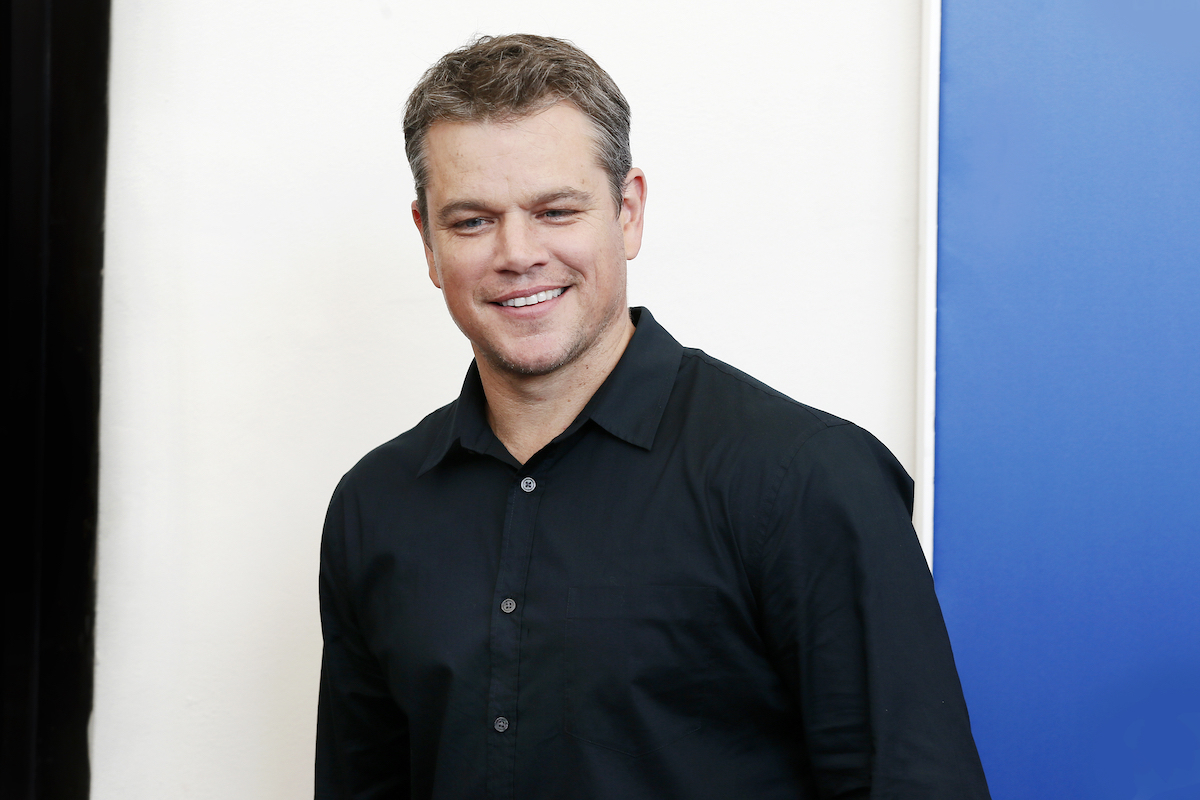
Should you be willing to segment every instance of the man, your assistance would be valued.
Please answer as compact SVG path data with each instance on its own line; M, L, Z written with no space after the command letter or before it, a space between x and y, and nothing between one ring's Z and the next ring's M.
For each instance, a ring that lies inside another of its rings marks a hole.
M405 118L406 147L418 191L413 210L433 281L476 354L458 399L367 456L344 477L331 502L322 546L321 591L325 645L318 726L317 798L905 798L969 800L988 797L941 616L911 523L911 480L872 436L842 420L797 403L699 351L682 348L644 309L626 308L626 262L639 252L646 198L646 178L630 162L628 105L607 74L574 46L546 37L512 36L479 40L432 66L410 97Z

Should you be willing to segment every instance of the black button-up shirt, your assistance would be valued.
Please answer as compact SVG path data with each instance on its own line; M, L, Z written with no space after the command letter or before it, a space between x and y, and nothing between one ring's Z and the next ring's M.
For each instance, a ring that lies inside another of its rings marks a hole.
M319 706L316 793L317 798L536 798L689 799L861 797L971 800L988 796L932 581L910 523L912 480L872 435L843 420L802 405L697 350L683 348L642 309L636 309L636 332L616 368L570 427L522 466L509 454L487 424L483 389L473 364L458 399L368 455L343 478L332 500L323 537L320 589L325 644Z

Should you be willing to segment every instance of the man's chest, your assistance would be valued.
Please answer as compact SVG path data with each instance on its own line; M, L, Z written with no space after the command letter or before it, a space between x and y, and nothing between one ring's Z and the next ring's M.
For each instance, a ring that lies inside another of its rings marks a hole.
M516 472L500 464L472 463L469 475L460 470L428 475L416 513L403 512L404 496L393 497L395 508L377 509L364 528L358 598L362 627L401 705L413 713L433 713L427 704L437 695L439 707L516 723L518 705L523 737L550 738L563 732L635 755L693 730L709 696L729 703L738 692L714 690L732 675L746 675L746 659L763 664L762 646L754 625L754 596L741 558L748 512L730 507L729 491L701 471L669 464L653 469L629 459L610 463L593 451L586 459L547 461Z

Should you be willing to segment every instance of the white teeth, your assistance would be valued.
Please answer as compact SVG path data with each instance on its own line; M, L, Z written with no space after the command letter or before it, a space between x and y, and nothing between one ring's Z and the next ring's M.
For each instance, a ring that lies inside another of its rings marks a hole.
M533 305L559 296L565 291L565 287L553 290L540 292L529 296L515 298L501 302L500 305L507 307L522 307L528 305Z

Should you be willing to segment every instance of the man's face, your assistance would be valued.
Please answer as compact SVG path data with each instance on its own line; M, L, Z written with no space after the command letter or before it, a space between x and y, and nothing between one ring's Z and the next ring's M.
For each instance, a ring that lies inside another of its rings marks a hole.
M635 256L640 246L645 185L641 171L632 169L621 207L616 208L606 173L596 161L592 124L573 104L559 103L535 115L506 122L438 122L429 129L425 145L428 165L426 253L431 281L442 290L452 318L470 340L481 365L509 374L541 376L600 352L627 334L626 260ZM413 215L419 229L423 223L414 203Z

